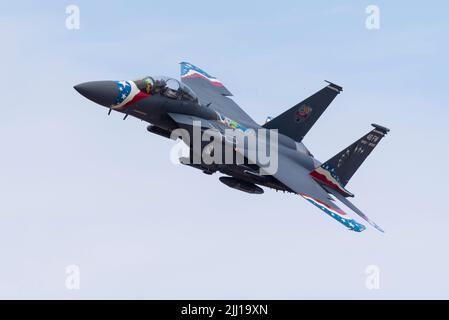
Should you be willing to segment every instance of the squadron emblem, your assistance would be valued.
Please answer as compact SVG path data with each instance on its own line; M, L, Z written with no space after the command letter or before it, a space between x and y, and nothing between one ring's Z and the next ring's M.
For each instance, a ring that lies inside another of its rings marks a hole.
M304 104L300 106L295 114L295 118L296 122L300 122L304 121L308 118L311 113L313 109L308 105L306 104Z

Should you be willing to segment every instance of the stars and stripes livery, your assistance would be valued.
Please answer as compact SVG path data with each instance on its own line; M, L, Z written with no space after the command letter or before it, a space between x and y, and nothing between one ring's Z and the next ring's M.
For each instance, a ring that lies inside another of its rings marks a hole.
M221 81L214 77L197 67L191 64L186 62L182 62L181 65L181 79L196 78L202 78L207 80L213 85L219 87L224 87L224 86Z
M310 174L313 178L327 185L333 189L339 192L343 195L349 197L353 197L354 195L342 186L339 178L336 173L334 168L328 164L324 164L314 170Z
M182 138L188 137L200 122L201 135L192 134L194 139L188 139L188 147L194 151L196 143L207 152L197 152L200 158L198 163L185 163L208 174L219 173L229 176L225 179L226 185L248 193L260 194L263 186L299 195L349 230L360 232L367 229L348 214L352 212L381 232L385 232L348 199L354 195L345 189L349 181L382 138L389 132L388 128L372 123L373 129L332 157L323 163L314 158L302 142L309 131L338 94L342 92L343 88L330 82L323 88L272 119L262 126L244 111L232 98L232 94L222 82L202 69L188 62L180 62L181 80L163 76L147 77L136 80L118 81L110 80L85 82L74 86L75 90L88 99L108 109L108 114L115 110L126 115L123 119L132 116L150 123L148 131L169 139L177 128L187 129L187 135L182 134ZM233 146L232 163L217 161L213 156L212 163L204 160L203 155L211 156L206 147L204 138L212 138L209 129L217 130L226 146ZM282 90L278 92L274 89L266 91L283 94ZM344 205L345 213L338 207ZM200 141L192 141L199 137ZM267 132L270 136L268 143ZM239 159L246 159L242 163Z
M305 194L300 194L302 197L323 211L330 216L342 224L350 230L357 232L363 232L366 228L365 226L350 218L342 210L337 207L334 208L327 205L320 201L309 196Z
M140 100L145 98L150 95L140 90L133 81L115 81L119 89L119 93L116 98L114 105L111 106L112 109L117 110L124 110L128 106L137 102Z

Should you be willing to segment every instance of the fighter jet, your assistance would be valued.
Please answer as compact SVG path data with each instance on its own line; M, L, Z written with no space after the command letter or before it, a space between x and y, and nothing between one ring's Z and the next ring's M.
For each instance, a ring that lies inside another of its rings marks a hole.
M231 99L232 95L220 80L188 62L182 62L180 80L163 76L149 76L134 80L112 81L95 81L78 84L74 88L86 98L108 109L108 114L114 111L124 114L124 119L131 115L148 123L147 131L166 138L173 138L173 133L180 129L192 135L198 126L200 134L212 130L218 132L223 144L236 155L240 155L244 161L236 162L203 161L201 155L205 152L210 156L217 152L201 139L199 149L194 149L195 139L182 139L189 148L189 157L182 157L180 162L210 175L216 173L222 174L219 180L227 186L247 193L260 194L264 192L263 187L296 194L302 197L348 229L359 233L367 228L337 206L336 201L340 202L379 231L385 232L347 199L355 196L346 187L351 178L384 136L389 132L388 128L372 123L373 129L324 163L317 160L302 142L306 135L337 95L343 91L342 87L326 80L325 87L281 114L262 125L258 124ZM275 170L267 174L261 161L253 156L249 157L249 147L236 144L235 139L227 137L230 132L253 132L265 130L276 133L276 147L277 165ZM200 155L200 161L191 161L193 157Z

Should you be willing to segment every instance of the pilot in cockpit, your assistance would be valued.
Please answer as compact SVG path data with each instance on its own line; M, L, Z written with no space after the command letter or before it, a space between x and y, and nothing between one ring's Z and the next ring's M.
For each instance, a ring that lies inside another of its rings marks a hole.
M138 80L134 81L134 82L140 91L145 93L149 94L153 93L154 85L154 81L151 77L147 77L140 80Z
M152 78L148 77L143 80L143 81L145 84L145 90L147 94L150 94L152 89L154 86L154 80L153 82Z
M148 94L159 94L167 97L172 99L183 100L197 101L197 98L194 92L188 87L177 80L172 78L156 76L157 77L146 77L140 80L134 81L139 90Z

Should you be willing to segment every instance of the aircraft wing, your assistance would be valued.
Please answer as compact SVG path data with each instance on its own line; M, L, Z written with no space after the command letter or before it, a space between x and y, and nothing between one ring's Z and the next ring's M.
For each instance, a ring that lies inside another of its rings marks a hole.
M207 106L210 105L222 115L240 123L243 123L250 126L253 125L257 125L252 118L237 105L229 96L233 94L216 78L211 76L201 69L187 62L181 62L181 81L192 89L198 96L200 104Z
M278 170L273 176L298 194L349 229L358 232L365 230L365 226L359 223L353 219L347 216L347 214L336 205L328 193L316 182L311 178L307 170L293 160L279 153L279 163Z

